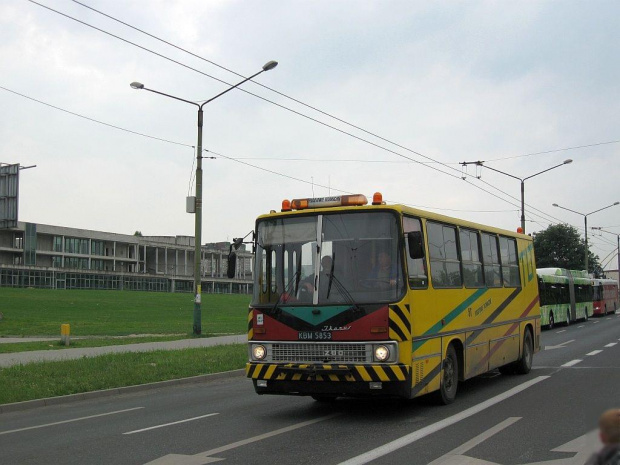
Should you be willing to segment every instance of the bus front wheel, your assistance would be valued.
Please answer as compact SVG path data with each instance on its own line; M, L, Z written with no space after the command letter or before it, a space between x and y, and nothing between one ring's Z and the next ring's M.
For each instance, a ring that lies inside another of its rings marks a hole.
M458 386L459 368L456 351L451 343L448 347L446 357L443 361L442 373L441 377L440 388L438 394L438 400L445 405L451 404L455 400Z

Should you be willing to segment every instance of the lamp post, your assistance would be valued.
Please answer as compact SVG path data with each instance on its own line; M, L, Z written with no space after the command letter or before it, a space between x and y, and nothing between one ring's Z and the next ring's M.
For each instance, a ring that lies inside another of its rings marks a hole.
M573 159L566 159L563 163L556 165L544 170L524 178L521 178L494 168L483 165L484 161L466 162L460 163L464 166L471 164L475 164L478 166L482 166L486 168L504 175L511 177L520 181L521 185L521 223L520 232L524 234L526 229L525 224L524 201L524 184L526 180L546 172L564 165L572 163Z
M588 246L587 223L587 217L590 215L601 211L616 205L620 204L620 202L614 202L614 203L586 214L572 210L554 203L553 206L584 216L585 238L585 269L588 273L588 251L589 253Z
M564 165L572 163L573 159L567 159L562 163L549 168L524 178L521 178L499 170L494 168L482 165L483 162L475 162L479 165L496 172L506 175L515 179L519 180L521 184L521 231L524 235L526 230L525 224L524 201L524 184L526 180L546 172Z
M203 106L209 103L235 88L264 72L274 68L279 64L275 61L269 61L264 65L260 71L232 86L222 92L200 104L161 92L147 88L141 82L133 82L129 85L134 89L141 90L146 90L167 97L187 103L198 107L198 128L196 161L196 188L195 211L195 257L194 280L194 289L195 293L193 317L193 334L197 335L201 335L201 269L202 215L202 150Z
M617 251L618 271L618 280L620 284L620 234L618 234L608 231L605 230L601 227L591 227L591 229L596 230L610 234L615 235L617 238Z

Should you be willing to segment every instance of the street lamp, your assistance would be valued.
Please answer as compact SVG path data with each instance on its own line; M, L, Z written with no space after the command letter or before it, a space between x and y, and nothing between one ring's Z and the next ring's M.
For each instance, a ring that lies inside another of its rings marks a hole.
M491 170L508 176L516 179L521 181L521 232L525 235L525 224L524 201L524 183L526 180L546 172L564 165L572 163L573 159L567 159L562 163L549 168L524 178L520 178L516 176L504 172L488 166L483 166L486 168ZM483 162L475 162L481 166Z
M145 90L193 105L198 106L198 127L196 175L195 223L195 254L194 287L195 293L193 319L193 334L197 335L201 335L201 269L202 215L202 139L203 117L203 106L209 103L235 88L264 72L275 68L279 63L275 61L269 61L264 65L260 71L223 91L215 96L205 101L201 104L147 88L141 82L133 82L129 85L134 89L141 90Z
M588 273L588 246L587 223L587 217L592 214L596 213L611 207L620 204L620 202L615 202L612 204L607 206L591 212L586 214L569 209L561 206L555 203L551 205L583 216L584 216L585 238L585 269Z
M618 234L608 231L605 230L601 227L591 227L591 229L596 230L610 234L615 235L617 238L617 250L618 270L618 280L620 284L620 234Z

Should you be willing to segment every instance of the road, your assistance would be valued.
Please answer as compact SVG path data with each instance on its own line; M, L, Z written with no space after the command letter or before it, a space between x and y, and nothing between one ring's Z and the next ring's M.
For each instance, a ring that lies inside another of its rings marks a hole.
M546 349L535 355L533 372L524 376L504 376L495 371L461 384L456 402L448 406L438 406L426 397L411 401L343 399L331 404L316 403L309 398L257 396L246 378L235 378L203 384L178 386L4 414L0 415L0 463L38 464L45 463L82 464L202 464L218 462L237 464L372 464L445 465L465 464L486 465L538 464L553 465L582 464L598 444L595 430L598 416L607 408L620 407L620 314L542 332L542 344Z

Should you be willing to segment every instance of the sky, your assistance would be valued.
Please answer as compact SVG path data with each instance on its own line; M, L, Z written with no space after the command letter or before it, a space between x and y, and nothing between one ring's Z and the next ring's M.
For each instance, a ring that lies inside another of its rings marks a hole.
M185 212L187 195L193 195L197 136L197 106L129 86L135 80L151 89L190 101L205 101L258 71L271 59L279 65L237 88L204 105L203 147L210 152L203 161L203 242L227 241L250 232L257 216L280 209L282 200L349 193L382 193L385 200L511 230L520 226L520 180L525 178L526 233L544 230L551 224L568 223L584 233L584 215L588 213L588 226L604 227L608 234L588 230L589 244L606 269L617 269L616 244L620 228L620 205L597 211L620 200L620 28L620 3L615 1L357 1L99 0L0 0L0 162L36 167L20 171L19 221L129 234L139 231L144 235L194 235L194 216ZM461 162L483 161L482 167Z

